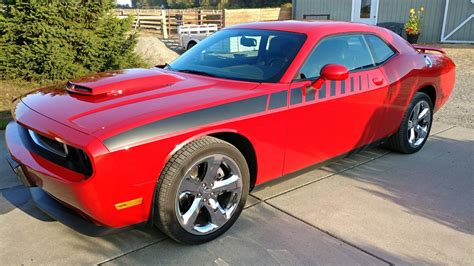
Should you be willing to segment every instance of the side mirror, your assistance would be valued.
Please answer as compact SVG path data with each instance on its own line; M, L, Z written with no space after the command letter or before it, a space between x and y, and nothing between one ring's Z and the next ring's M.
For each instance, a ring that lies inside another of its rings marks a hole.
M345 66L337 64L327 64L321 69L320 73L320 77L314 81L311 85L315 88L317 89L321 88L325 80L344 80L348 78L349 76L349 72L347 68Z

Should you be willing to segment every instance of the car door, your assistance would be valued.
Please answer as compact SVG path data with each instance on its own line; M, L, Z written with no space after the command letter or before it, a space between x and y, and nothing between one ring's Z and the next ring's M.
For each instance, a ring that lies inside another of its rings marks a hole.
M387 88L384 106L385 108L384 120L380 122L379 131L383 136L389 136L398 130L402 119L405 113L405 109L410 100L413 86L417 82L417 78L412 78L408 73L413 67L413 63L411 58L402 56L395 49L379 36L372 34L366 34L365 36L368 45L372 52L376 64L380 69L388 83Z
M304 63L290 89L290 103L288 113L288 137L284 172L289 173L342 154L363 146L375 140L381 136L377 126L381 120L384 112L383 104L386 93L386 82L380 70L376 68L372 55L362 34L348 34L331 36L320 40ZM343 65L350 71L349 76L346 80L338 81L326 80L321 88L317 90L309 86L310 82L318 78L321 68L327 64L338 64Z

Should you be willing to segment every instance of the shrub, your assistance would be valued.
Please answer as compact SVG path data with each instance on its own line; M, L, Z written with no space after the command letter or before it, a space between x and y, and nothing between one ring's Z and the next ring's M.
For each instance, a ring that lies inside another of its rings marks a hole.
M98 71L136 66L139 62L139 58L134 54L133 49L136 43L135 36L128 33L131 28L132 18L124 19L118 19L111 12L115 1L109 0L96 1L92 0L29 0L7 0L0 16L0 79L21 79L38 81L51 80L62 80Z

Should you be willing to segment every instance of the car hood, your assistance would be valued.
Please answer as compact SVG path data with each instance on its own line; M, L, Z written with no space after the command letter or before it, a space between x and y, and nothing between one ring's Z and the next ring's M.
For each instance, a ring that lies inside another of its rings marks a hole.
M247 97L256 93L253 89L260 85L255 83L226 80L157 69L129 69L124 70L101 73L71 81L66 84L57 85L40 89L22 97L21 101L31 109L58 122L87 134L93 135L97 137L107 137L138 126L175 115Z

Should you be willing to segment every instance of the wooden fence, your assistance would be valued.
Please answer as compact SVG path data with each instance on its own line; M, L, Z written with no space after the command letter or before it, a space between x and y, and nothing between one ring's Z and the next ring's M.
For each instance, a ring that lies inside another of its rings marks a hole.
M258 21L281 20L291 19L291 9L285 8L263 8L261 9L236 9L214 10L186 9L177 10L171 9L143 9L139 10L135 9L116 9L115 11L118 17L135 16L135 20L134 27L138 27L145 30L151 30L161 35L165 39L175 36L179 25L192 24L202 25L203 24L216 24L218 28L246 22Z
M249 9L225 9L225 26L229 26L242 23L258 21L267 21L284 20L288 20L292 18L292 13L291 8L253 8Z

